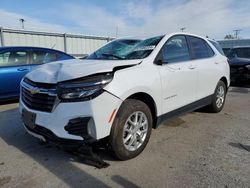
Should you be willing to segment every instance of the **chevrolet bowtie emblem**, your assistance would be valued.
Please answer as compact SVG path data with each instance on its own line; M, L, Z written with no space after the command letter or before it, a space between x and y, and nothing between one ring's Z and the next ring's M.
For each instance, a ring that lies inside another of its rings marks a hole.
M30 87L29 92L34 95L35 94L39 92L40 90L37 88L31 88Z

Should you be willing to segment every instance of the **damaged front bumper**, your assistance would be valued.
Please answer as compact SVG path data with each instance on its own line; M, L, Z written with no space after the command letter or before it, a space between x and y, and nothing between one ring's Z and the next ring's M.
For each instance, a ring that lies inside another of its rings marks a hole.
M51 131L41 126L37 125L33 128L27 127L29 126L24 125L25 128L28 133L40 139L45 142L51 142L61 147L67 151L70 152L75 155L82 161L89 165L95 166L97 168L105 168L109 166L109 164L107 163L95 152L93 150L94 145L91 144L93 144L93 140L78 140L66 139L58 137Z

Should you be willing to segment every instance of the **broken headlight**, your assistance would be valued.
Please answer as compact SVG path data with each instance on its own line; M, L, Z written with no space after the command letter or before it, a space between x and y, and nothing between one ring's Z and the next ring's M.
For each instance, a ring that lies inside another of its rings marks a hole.
M63 102L74 102L90 100L96 97L101 94L104 90L103 89L106 85L112 81L113 75L110 73L104 73L102 74L98 74L82 78L69 81L62 82L58 84L58 89L57 87L58 95L59 99Z

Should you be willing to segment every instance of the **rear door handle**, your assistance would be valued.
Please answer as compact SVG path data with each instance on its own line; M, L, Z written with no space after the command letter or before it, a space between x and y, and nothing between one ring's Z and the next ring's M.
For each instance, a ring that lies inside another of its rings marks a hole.
M219 64L219 62L214 62L215 64Z
M29 69L25 68L19 68L16 70L21 71L27 71Z

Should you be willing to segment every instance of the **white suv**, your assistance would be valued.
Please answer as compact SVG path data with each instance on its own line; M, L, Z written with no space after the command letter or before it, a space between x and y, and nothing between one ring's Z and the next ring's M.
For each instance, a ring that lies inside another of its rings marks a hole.
M79 146L83 144L90 144L104 138L108 138L109 143L115 155L122 160L133 158L143 151L150 137L152 128L156 128L162 121L199 108L207 106L210 112L219 112L223 108L228 87L230 82L227 58L221 54L218 43L199 36L183 33L174 33L155 37L141 41L129 39L112 41L92 54L85 60L74 60L60 61L44 65L30 73L22 80L21 86L20 110L26 130L31 134L43 140L47 140L67 146Z

